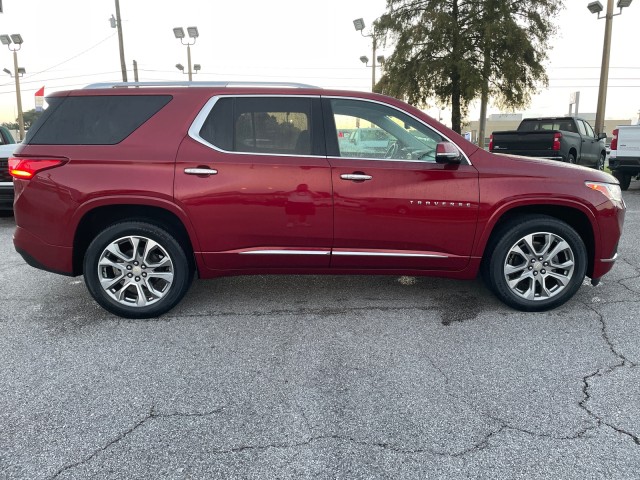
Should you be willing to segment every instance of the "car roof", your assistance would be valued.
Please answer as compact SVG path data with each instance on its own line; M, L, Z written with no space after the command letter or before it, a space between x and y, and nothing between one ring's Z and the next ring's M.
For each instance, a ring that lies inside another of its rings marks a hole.
M91 84L82 89L78 89L53 92L47 98L72 96L133 95L155 95L194 96L235 95L269 95L292 96L334 96L381 100L392 103L398 100L379 94L359 91L337 90L329 90L310 85L288 82L115 82Z

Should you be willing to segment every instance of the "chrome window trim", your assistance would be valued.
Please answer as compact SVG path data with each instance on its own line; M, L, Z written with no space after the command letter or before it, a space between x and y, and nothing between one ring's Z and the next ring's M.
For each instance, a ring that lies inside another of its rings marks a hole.
M226 98L236 98L240 97L245 98L303 98L319 99L321 95L313 95L263 94L225 94L223 95L215 95L208 100L202 108L192 123L188 131L188 136L199 143L218 152L233 155L250 155L267 156L272 157L274 156L296 158L326 158L326 155L304 155L276 153L250 152L228 151L214 145L200 136L200 131L209 114L219 99Z
M392 105L380 101L350 96L338 96L334 95L328 96L319 94L315 95L267 94L239 94L229 94L215 95L208 100L197 115L191 125L188 131L188 136L199 143L218 152L233 155L242 155L275 156L294 158L319 158L361 160L388 161L418 163L429 165L435 165L438 163L419 160L387 159L373 158L314 155L304 155L273 153L251 152L242 152L228 151L220 148L203 139L199 134L206 119L217 101L222 98L235 98L239 97L248 98L309 98L314 99L318 98L337 99L342 99L367 102L382 105L404 114L410 117L456 146L465 160L467 165L473 165L466 153L454 142L447 136L432 127L411 113L403 111Z
M411 113L401 110L394 106L387 103L376 100L347 96L338 96L332 95L330 96L322 95L322 98L333 99L351 100L360 101L378 104L392 109L410 117L456 146L469 166L473 165L464 151L454 142L447 136L432 127ZM442 165L435 162L428 162L420 160L387 159L351 157L327 157L330 158L334 158L360 160L394 161L416 162L431 165L435 164Z
M345 157L337 156L328 156L325 158L332 159L361 160L371 161L388 162L398 162L415 163L419 163L427 165L443 165L436 162L433 162L421 160L399 159L382 158L364 157L353 157L343 156Z

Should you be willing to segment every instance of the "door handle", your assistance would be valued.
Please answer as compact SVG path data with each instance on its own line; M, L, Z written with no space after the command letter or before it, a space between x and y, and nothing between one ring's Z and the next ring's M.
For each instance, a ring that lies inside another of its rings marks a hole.
M190 175L204 175L208 176L211 175L215 175L219 172L218 171L214 169L198 167L199 168L186 168L184 169L184 173Z
M370 175L359 173L353 173L351 174L342 174L341 173L340 178L344 180L355 181L363 181L372 180L373 177Z

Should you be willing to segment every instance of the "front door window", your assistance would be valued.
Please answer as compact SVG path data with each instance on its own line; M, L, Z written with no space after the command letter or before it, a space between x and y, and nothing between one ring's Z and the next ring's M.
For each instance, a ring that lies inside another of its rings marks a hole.
M437 143L443 141L443 137L411 117L397 110L381 104L351 100L333 99L331 103L336 127L339 153L340 157L394 160L416 160L435 163L435 151ZM343 134L349 132L348 136Z

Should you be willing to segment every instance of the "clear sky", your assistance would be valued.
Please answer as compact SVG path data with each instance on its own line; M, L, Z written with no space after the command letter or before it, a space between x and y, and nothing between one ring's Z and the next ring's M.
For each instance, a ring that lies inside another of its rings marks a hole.
M372 72L359 61L361 55L371 56L371 41L355 31L352 20L361 16L368 27L385 10L386 0L238 0L232 1L178 0L120 0L126 60L131 81L132 60L138 60L140 81L187 80L174 66L178 63L186 65L186 48L173 36L172 27L198 26L200 37L192 48L192 62L202 64L202 70L193 80L295 81L330 88L370 90ZM117 34L108 21L115 12L115 0L3 0L4 13L0 15L0 34L20 33L25 41L19 54L19 63L27 72L21 80L24 111L34 108L34 92L44 85L46 93L63 89L78 88L90 83L121 80ZM548 63L550 86L537 95L526 113L538 115L567 114L570 92L580 91L580 112L595 112L605 23L587 10L588 0L565 0L565 9L556 20L560 33L554 40ZM618 16L614 18L606 118L637 120L640 106L640 0L636 0ZM17 117L14 82L1 68L13 69L12 53L0 44L0 123ZM473 120L477 115L477 101L470 111ZM428 113L438 116L436 104ZM500 113L495 107L490 106L489 113ZM447 124L449 112L441 114Z

